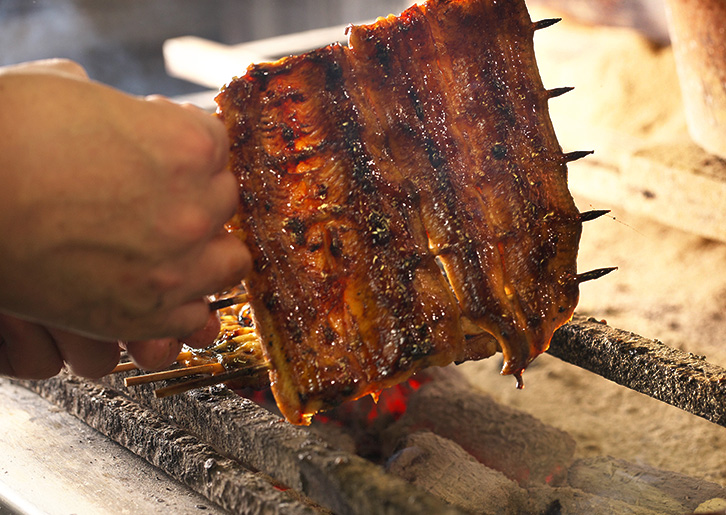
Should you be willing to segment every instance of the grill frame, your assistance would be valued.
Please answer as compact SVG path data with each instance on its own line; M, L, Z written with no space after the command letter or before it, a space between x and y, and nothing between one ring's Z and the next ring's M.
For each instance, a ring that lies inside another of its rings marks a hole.
M726 369L708 362L705 357L687 353L633 333L611 327L595 319L576 315L571 322L559 329L554 335L548 353L562 360L592 372L618 384L689 412L726 428Z
M108 376L95 383L64 373L44 381L15 381L79 418L98 431L140 456L230 513L304 515L334 513L344 515L379 513L383 515L416 515L423 513L460 515L464 513L397 477L386 473L382 468L356 455L336 449L301 427L292 425L248 399L239 396L224 386L216 386L157 400L150 385L128 389L123 386L124 373Z
M355 514L374 513L408 514L427 513L458 514L462 512L385 471L379 466L356 455L336 449L302 427L295 426L222 385L192 391L173 397L157 399L150 384L129 388L124 387L123 379L136 372L114 374L94 383L66 374L44 381L17 381L80 419L231 513L273 513L303 515L325 513ZM577 315L555 333L548 354L624 386L726 427L726 369L707 362L703 357L680 351L630 332L611 327L595 319Z

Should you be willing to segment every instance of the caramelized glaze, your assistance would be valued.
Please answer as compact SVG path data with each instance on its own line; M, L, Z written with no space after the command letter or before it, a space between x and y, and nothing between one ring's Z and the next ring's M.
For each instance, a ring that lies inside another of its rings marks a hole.
M570 318L577 302L576 257L582 222L567 187L567 155L562 154L548 114L547 101L553 94L543 88L535 61L533 36L535 29L522 0L432 0L370 25L349 27L349 47L334 45L272 63L254 65L223 89L216 101L231 138L231 165L240 182L240 209L231 226L252 251L255 267L246 282L255 323L272 370L271 383L279 406L288 420L303 424L312 413L405 380L420 368L489 356L494 350L493 339L485 335L466 340L462 326L471 323L495 338L505 357L503 372L520 376L527 364L547 348L554 330Z

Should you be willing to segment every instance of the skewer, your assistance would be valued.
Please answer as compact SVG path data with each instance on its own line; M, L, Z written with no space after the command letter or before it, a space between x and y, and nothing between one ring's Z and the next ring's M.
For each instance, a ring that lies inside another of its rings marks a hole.
M184 377L198 374L207 373L212 374L224 372L224 366L220 363L212 363L208 364L199 365L163 371L125 378L124 383L127 387L141 384L145 384L162 380Z
M214 375L210 377L202 378L172 385L155 390L154 394L157 399L180 394L193 389L220 384L232 380L238 380L246 377L250 379L250 386L255 385L259 385L261 381L267 381L267 365L257 365L238 369L230 372Z
M233 305L240 304L248 302L249 298L247 294L234 295L236 296L211 301L208 305L210 311L216 311Z
M608 208L604 210L593 210L580 213L580 221L585 222L594 220L611 212Z
M138 369L138 367L135 363L131 362L127 362L125 363L120 363L110 372L111 374L129 371Z
M239 335L232 337L230 341L238 344L245 343L253 342L259 340L259 338L257 334L253 332L248 333Z
M609 268L604 268L592 270L584 273L578 274L575 277L576 282L579 283L598 279L618 269L615 267L607 267Z
M608 326L603 322L575 314L572 321L555 332L548 353L619 384L682 409L726 428L726 369L707 362L703 356L699 356L666 346L661 342Z
M138 366L132 362L126 362L124 363L120 363L109 373L112 374L130 371L138 370ZM181 362L185 360L190 359L194 357L193 353L188 351L181 351L177 358L175 362Z
M552 18L548 19L543 19L532 23L532 28L535 30L540 30L551 26L561 21L561 18Z
M570 162L578 160L583 158L594 153L591 149L586 151L575 151L563 154L562 157L565 162Z
M573 90L575 88L573 87L557 87L559 88L549 89L551 90L546 90L546 95L548 99L550 99L555 98Z

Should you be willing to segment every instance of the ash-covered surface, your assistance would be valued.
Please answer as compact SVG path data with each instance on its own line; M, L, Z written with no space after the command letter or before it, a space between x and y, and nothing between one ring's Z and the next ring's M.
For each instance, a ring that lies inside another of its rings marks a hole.
M593 319L576 316L571 323L563 327L555 334L548 352L553 355L622 385L670 404L726 427L726 369L710 363L703 357L671 348L655 340L651 340L630 332L615 329Z
M686 513L697 509L709 500L723 498L726 494L726 489L719 485L674 472L663 471L643 464L636 464L623 460L601 456L602 457L582 459L575 462L568 471L568 483L571 487L595 496L607 498L611 500L641 507L659 513Z
M236 460L223 456L209 445L187 431L134 402L113 389L89 383L67 375L62 375L46 381L24 383L29 387L44 397L65 409L102 433L182 482L208 499L231 513L258 514L289 514L312 515L326 512L300 500L279 489L267 478L244 467Z
M30 384L35 390L232 513L314 514L397 513L476 513L480 515L562 513L626 513L634 515L683 514L714 498L726 497L724 487L680 474L606 457L574 460L576 445L571 435L515 408L499 405L468 382L454 365L443 369L431 368L400 398L383 391L378 403L395 409L373 418L367 398L356 410L346 403L339 414L328 413L320 417L319 426L342 430L354 425L346 451L327 443L311 428L295 426L224 387L207 388L171 398L154 399L150 385L124 389L121 375L106 378L104 387L64 375L48 381ZM353 453L359 446L355 426L362 424L381 448L374 454L386 469ZM406 401L401 409L396 400Z
M199 438L224 455L232 458L252 470L259 471L273 478L279 486L289 492L298 492L337 514L412 514L427 513L456 514L461 512L401 479L386 473L382 468L358 456L332 447L305 428L292 425L249 400L235 394L225 387L208 388L169 398L155 399L149 385L126 389L123 385L123 378L120 374L103 379L110 388L125 392L136 402Z
M382 440L392 445L417 431L430 431L463 447L473 459L524 487L547 483L553 485L561 484L569 466L572 462L576 444L573 438L565 432L543 423L530 415L496 402L491 396L474 392L471 385L452 368L433 369L429 372L435 375L437 380L426 383L410 398L408 408L401 418L384 431Z

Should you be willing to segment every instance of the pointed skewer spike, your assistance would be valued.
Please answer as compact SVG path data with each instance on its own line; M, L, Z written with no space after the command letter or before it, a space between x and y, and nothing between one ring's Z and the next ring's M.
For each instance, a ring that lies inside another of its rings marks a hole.
M573 90L575 88L573 87L558 87L560 88L549 89L551 90L546 90L547 98L550 99L563 95Z
M565 162L570 162L578 160L583 158L594 153L591 149L590 151L576 151L568 153L563 154L563 158Z
M597 279L602 277L618 269L615 267L607 267L609 268L604 268L592 270L591 271L576 275L575 279L578 284L584 282Z
M593 210L580 213L580 221L583 222L591 221L603 216L611 212L611 210Z
M538 30L546 28L551 26L561 21L561 18L551 18L547 19L543 19L533 23L533 28L534 30Z

